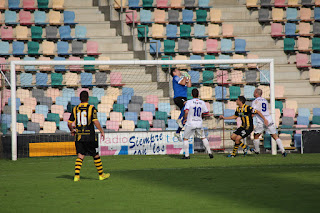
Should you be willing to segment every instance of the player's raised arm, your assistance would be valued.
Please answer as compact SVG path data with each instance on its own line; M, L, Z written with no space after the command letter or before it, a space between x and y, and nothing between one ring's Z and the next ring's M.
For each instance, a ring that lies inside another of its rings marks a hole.
M221 119L228 120L235 119L239 116L234 115L227 117L222 116L224 115L220 115L219 118Z

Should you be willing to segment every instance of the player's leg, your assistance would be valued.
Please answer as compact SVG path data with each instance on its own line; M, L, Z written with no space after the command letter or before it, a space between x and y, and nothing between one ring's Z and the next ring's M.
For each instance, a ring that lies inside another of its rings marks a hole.
M174 99L174 103L178 106L181 111L179 116L177 120L176 121L179 126L176 132L176 137L178 137L177 133L178 134L180 134L181 131L184 126L183 122L184 120L184 114L185 114L184 110L184 106L187 100L186 98L182 97L178 97Z
M189 152L189 144L188 139L192 136L194 135L195 130L188 126L187 125L184 132L183 141L183 147L184 153L185 153L183 158L181 159L190 159Z
M239 143L236 142L237 137L240 136L237 134L240 134L240 128L239 128L231 135L230 139L231 138L235 143L232 153L227 156L228 157L235 157L236 155L236 153L239 147Z
M74 181L76 182L80 180L80 172L83 162L85 155L85 151L82 143L78 141L75 142L75 144L77 153L77 158L75 162L75 170Z
M287 153L286 153L281 140L278 136L277 134L271 134L271 135L276 142L278 147L279 147L279 148L281 152L283 157L286 157L287 155Z
M264 132L265 128L264 129L264 124L260 122L258 122L255 129L254 130L254 142L253 140L254 145L254 149L250 149L250 151L255 153L258 154L260 153L260 142L259 138L262 133Z
M104 173L103 171L103 167L101 159L98 153L98 142L99 141L95 140L87 143L87 149L89 154L93 157L94 163L95 166L99 175L99 180L103 180L108 178L111 175L108 173Z

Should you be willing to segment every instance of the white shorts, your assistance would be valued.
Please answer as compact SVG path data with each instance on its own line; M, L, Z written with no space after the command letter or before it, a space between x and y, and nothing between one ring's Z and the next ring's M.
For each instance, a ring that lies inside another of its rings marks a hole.
M264 123L260 122L257 122L256 126L254 130L254 133L257 134L262 134L265 130L267 134L268 133L272 135L272 134L276 134L277 133L276 128L274 123L272 121L267 127Z
M194 128L190 126L185 125L187 126L185 126L184 134L183 138L185 139L189 139L190 137L194 136L195 133L197 133L200 138L205 138L205 134L203 128Z

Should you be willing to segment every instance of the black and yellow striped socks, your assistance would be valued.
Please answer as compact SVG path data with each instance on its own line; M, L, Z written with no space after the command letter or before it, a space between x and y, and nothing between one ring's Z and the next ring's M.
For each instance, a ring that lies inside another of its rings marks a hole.
M243 149L247 148L247 144L246 146L242 141L240 144L240 145Z
M94 163L96 167L99 174L100 175L104 174L103 173L103 169L102 162L100 158L100 156L98 157L94 157Z
M233 150L232 155L235 156L236 156L237 151L239 147L239 144L235 144Z
M75 164L75 177L79 177L80 175L80 171L83 161L81 158L77 158Z

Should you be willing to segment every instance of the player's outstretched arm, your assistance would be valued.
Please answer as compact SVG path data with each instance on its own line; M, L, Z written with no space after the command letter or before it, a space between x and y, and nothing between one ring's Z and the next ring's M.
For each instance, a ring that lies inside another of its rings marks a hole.
M266 119L262 113L260 111L256 110L256 114L258 114L264 121L264 123L267 127L269 124L268 120L266 120Z
M235 119L238 117L236 115L228 116L230 117L225 117L222 115L220 115L219 118L221 119L228 120Z
M99 121L98 120L94 120L93 122L96 127L97 127L101 134L101 139L104 140L105 136L104 132L101 126Z

